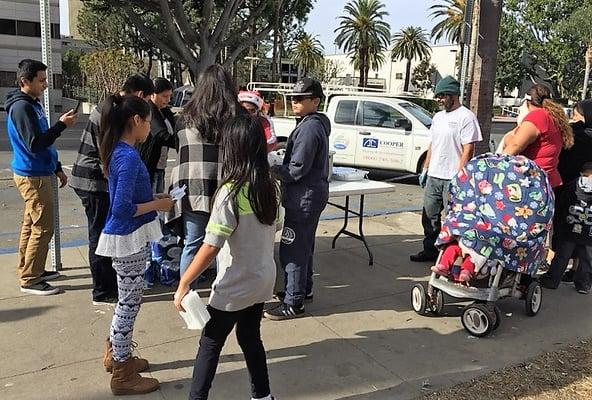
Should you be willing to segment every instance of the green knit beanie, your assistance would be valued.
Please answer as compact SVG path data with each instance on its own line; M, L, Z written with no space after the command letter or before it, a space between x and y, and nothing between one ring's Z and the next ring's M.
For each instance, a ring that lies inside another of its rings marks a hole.
M460 95L460 84L454 77L450 76L446 76L439 81L436 86L434 93L435 96L446 94L455 95Z

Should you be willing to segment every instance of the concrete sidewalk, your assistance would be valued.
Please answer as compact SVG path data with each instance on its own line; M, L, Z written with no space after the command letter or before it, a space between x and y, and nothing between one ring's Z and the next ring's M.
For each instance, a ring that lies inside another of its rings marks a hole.
M589 312L592 296L582 296L566 285L555 291L545 291L542 312L535 318L525 317L523 301L509 300L500 302L503 318L500 328L488 339L473 339L463 329L459 319L461 307L452 304L446 307L447 316L435 318L417 316L410 308L410 288L414 283L427 280L428 264L410 264L407 256L420 247L420 217L412 212L366 219L365 229L375 256L375 267L368 267L366 252L361 243L348 238L339 239L337 249L331 249L331 237L339 229L340 221L322 221L318 230L314 303L307 305L307 317L291 321L275 322L264 320L262 326L263 339L267 349L272 392L279 399L409 399L533 356L580 337L590 336L592 317ZM112 314L111 307L93 307L90 300L90 278L85 247L64 250L64 277L54 282L66 291L58 296L38 297L20 293L15 275L15 254L0 256L0 399L110 399L109 374L104 372L101 361L104 340L107 335ZM162 382L160 391L137 399L187 399L199 332L186 330L172 303L172 290L160 287L147 292L136 326L134 338L139 344L138 353L151 362L150 374ZM235 338L231 335L225 347L211 393L210 399L249 399L248 373ZM209 292L204 286L202 297Z

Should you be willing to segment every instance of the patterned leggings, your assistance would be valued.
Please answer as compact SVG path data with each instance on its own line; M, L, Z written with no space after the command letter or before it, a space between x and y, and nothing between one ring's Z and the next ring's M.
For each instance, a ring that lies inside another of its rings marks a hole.
M149 254L149 246L138 253L126 257L118 258L113 257L113 267L117 274L118 296L119 299L113 317L110 330L110 339L113 350L113 358L115 361L122 362L130 358L132 351L132 339L134 323L140 308L144 286L144 273L146 266L146 261Z

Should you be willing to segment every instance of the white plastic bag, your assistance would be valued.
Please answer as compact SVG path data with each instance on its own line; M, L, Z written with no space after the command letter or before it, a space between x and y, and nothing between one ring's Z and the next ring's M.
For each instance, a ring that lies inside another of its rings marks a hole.
M205 305L195 290L192 290L182 299L181 304L185 310L185 312L180 312L181 317L184 319L188 329L193 330L198 330L203 329L211 317Z

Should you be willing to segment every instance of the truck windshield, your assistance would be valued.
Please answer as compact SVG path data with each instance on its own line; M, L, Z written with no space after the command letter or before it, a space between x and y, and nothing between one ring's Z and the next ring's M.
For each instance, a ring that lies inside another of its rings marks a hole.
M416 118L425 126L428 128L430 128L432 124L432 115L428 111L421 107L413 103L406 102L399 105Z

